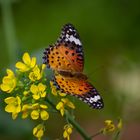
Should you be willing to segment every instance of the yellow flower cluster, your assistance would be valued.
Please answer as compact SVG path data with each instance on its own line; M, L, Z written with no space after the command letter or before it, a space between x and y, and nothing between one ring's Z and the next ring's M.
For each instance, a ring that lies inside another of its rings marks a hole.
M118 122L115 126L115 123L111 120L105 120L104 124L105 122L105 127L100 131L104 134L107 134L111 132L115 132L113 131L118 130L120 131L122 128L122 119L118 119Z
M30 90L32 93L32 95L33 99L37 100L41 98L46 97L46 90L45 92L46 86L41 83L40 83L37 85L32 84L30 88Z
M22 118L24 119L28 117L30 115L33 120L35 120L39 119L39 117L43 120L47 120L49 117L49 115L47 111L45 110L48 108L47 105L36 103L34 104L24 104L22 108Z
M43 137L45 130L45 126L42 124L38 124L33 130L33 135L39 139L37 140L41 140L42 136Z
M68 99L66 98L62 98L60 102L56 105L56 109L60 111L61 115L63 116L65 112L65 108L66 106L71 108L74 109L75 109L75 107L73 103Z
M64 139L70 140L70 136L72 133L73 126L71 124L67 124L64 126L64 130L63 135Z
M46 78L42 75L44 74L43 72L45 68L45 65L40 66L36 64L36 58L34 57L31 58L28 53L24 53L23 57L22 58L23 62L17 62L15 66L17 69L15 74L11 69L7 69L7 75L3 77L0 87L1 90L6 93L10 93L8 97L4 100L6 104L5 111L12 114L12 118L15 119L16 119L19 113L23 114L21 115L23 119L27 118L30 114L30 117L34 120L41 119L39 120L45 121L49 118L49 114L47 110L48 108L46 102L41 102L43 98L45 98L47 96L46 89ZM35 131L34 129L34 134L39 140L40 136L38 137L39 134L35 135Z
M6 98L4 99L5 105L6 103L5 110L5 111L12 114L12 119L16 119L20 113L21 118L25 120L28 116L29 117L33 120L39 122L33 129L33 135L39 140L41 140L44 135L46 132L46 122L49 118L50 114L49 109L52 113L54 110L59 113L66 118L67 123L64 127L63 138L67 140L70 140L70 136L72 133L73 127L69 122L68 115L68 109L75 109L75 105L67 98L65 93L61 93L60 90L59 92L52 81L50 82L50 86L45 85L47 84L45 73L44 75L44 70L46 66L44 64L40 66L36 64L36 58L34 57L31 58L29 54L28 53L24 53L22 58L23 62L17 62L15 66L16 70L15 74L11 69L6 69L7 75L3 77L2 82L0 85L0 89L5 93L8 93ZM119 132L121 130L122 126L122 121L120 118L116 126L112 120L106 120L105 123L105 127L100 130L99 133L106 134L113 132L116 130ZM50 97L55 97L54 102L49 99L53 99ZM51 94L50 94L46 91L50 91L51 88Z
M40 65L42 66L37 65L35 56L31 58L29 54L27 53L28 52L24 53L22 58L22 62L20 61L15 64L16 70L15 74L11 69L7 69L7 75L3 77L2 82L0 85L0 88L3 92L8 93L7 96L4 100L6 104L5 111L12 114L12 119L16 119L18 116L18 114L21 114L21 118L25 120L28 116L29 117L33 120L38 120L42 122L35 127L34 127L33 131L33 135L40 140L43 136L45 132L45 121L49 119L50 114L49 116L48 107L48 103L46 99L49 98L47 91L48 87L47 85L46 87L46 77L44 73L44 70L46 66L45 64ZM65 97L66 98L63 97L67 95L63 93L62 93L56 89L56 88L53 84L53 82L50 82L50 86L52 95L57 96L57 102L55 110L63 116L64 116L65 112L65 111L68 107L72 109L76 109L73 103L68 99ZM64 127L64 132L63 137L67 139L68 140L71 138L69 137L72 132L72 125L69 124Z

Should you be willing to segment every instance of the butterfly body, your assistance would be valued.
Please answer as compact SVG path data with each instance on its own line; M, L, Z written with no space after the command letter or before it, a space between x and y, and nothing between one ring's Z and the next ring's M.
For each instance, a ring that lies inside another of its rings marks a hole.
M66 71L60 70L62 71L57 71L58 74L59 72L59 74L68 78L75 78L73 77L80 79L87 80L88 79L87 76L80 72L76 72Z
M75 96L86 103L90 106L96 109L99 109L103 107L103 101L97 90L95 88L88 80L87 75L83 74L84 62L84 54L81 41L78 33L74 27L74 26L70 24L66 24L63 28L61 34L61 35L58 39L55 45L50 46L45 50L43 60L44 58L44 63L54 71L54 77L53 81L57 88L63 92L67 94L69 94Z

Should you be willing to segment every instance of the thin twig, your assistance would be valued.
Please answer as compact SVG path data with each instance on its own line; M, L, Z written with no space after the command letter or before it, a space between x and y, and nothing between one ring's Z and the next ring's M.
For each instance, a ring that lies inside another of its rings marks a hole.
M93 140L93 138L103 133L101 132L103 131L100 131L96 133L89 137L92 139Z

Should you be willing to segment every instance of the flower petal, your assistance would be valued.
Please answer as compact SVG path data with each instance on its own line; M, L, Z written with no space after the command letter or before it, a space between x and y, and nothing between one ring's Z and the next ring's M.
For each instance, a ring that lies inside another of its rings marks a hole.
M62 108L64 108L64 104L61 102L60 102L56 105L56 109L59 110Z
M15 110L16 113L19 113L21 111L21 107L22 106L18 105Z
M71 134L72 132L72 128L70 126L67 130L68 134Z
M32 84L30 88L30 90L33 94L37 94L38 90L38 87L36 85Z
M27 65L30 65L31 61L31 59L28 53L26 53L28 52L24 53L22 58L23 62Z
M12 115L12 119L15 120L17 118L18 114L19 113L14 113L13 111Z
M41 104L40 103L40 108L45 109L49 108L46 106L48 105Z
M39 132L37 134L38 140L42 140L40 138L44 135L44 131L42 129L37 131Z
M14 76L14 72L10 69L5 70L7 71L8 77L13 78Z
M60 109L60 112L63 117L64 115L64 108Z
M41 67L42 71L46 68L46 64L42 64L42 69Z
M40 113L42 121L43 120L48 120L49 116L48 112L44 110L43 109Z
M15 66L17 68L22 72L25 72L29 70L29 66L28 68L26 64L25 66L25 64L21 62L17 62Z
M63 137L65 138L69 137L68 136L67 132L65 131L64 130Z
M36 64L36 58L34 57L33 56L31 62L30 67L33 68Z
M75 109L75 107L73 103L72 102L68 102L67 105L68 106L73 109Z
M46 96L46 92L42 92L44 93L41 93L41 97L45 97Z
M46 89L46 85L44 85L41 83L39 83L38 86L39 91L43 91L42 92Z
M22 113L22 119L26 119L28 117L29 113L29 112L26 111Z
M32 104L32 109L35 109L39 108L39 103L36 103Z
M57 92L56 87L55 87L53 82L51 81L50 80L51 92L54 96L57 96Z
M21 100L19 96L16 97L17 101L17 104L20 105L21 104Z
M39 94L35 94L33 95L32 95L35 100L41 99L40 98Z
M10 93L9 92L10 88L9 85L5 84L1 84L0 87L2 91Z
M33 120L37 120L39 117L39 112L37 110L33 110L31 113L31 117Z
M9 104L5 107L5 111L9 113L14 112L15 112L16 108L13 104Z
M59 94L60 96L64 97L68 94L64 93L59 92Z
M7 97L4 101L6 102L4 103L10 104L15 102L16 100L16 98L14 97Z

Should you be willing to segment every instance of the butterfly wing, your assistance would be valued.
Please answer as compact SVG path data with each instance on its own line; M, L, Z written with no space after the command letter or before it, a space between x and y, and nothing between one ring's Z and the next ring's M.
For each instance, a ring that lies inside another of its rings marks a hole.
M92 108L99 109L103 108L104 104L103 105L103 101L97 90L85 79L74 77L66 77L59 74L57 75L55 75L54 81L53 79L54 84L57 88L58 89L65 93L78 97L78 98L91 106Z
M87 81L87 77L84 75L82 73L84 65L84 55L81 41L78 33L74 27L74 26L70 24L66 24L62 29L61 34L57 41L58 42L54 45L50 46L45 50L43 60L44 58L44 63L49 67L57 72L57 75L55 72L54 79L54 85L56 85L58 89L65 93L73 95L77 97L81 100L88 104L92 107L98 109L102 108L104 105L101 97L95 88Z
M83 71L84 63L84 56L83 51L82 44L79 38L79 35L75 28L70 24L66 24L63 28L60 36L58 39L56 44L51 46L45 50L43 60L44 58L44 63L48 65L47 66L53 69L54 70L59 71L63 70L64 71L81 72Z

